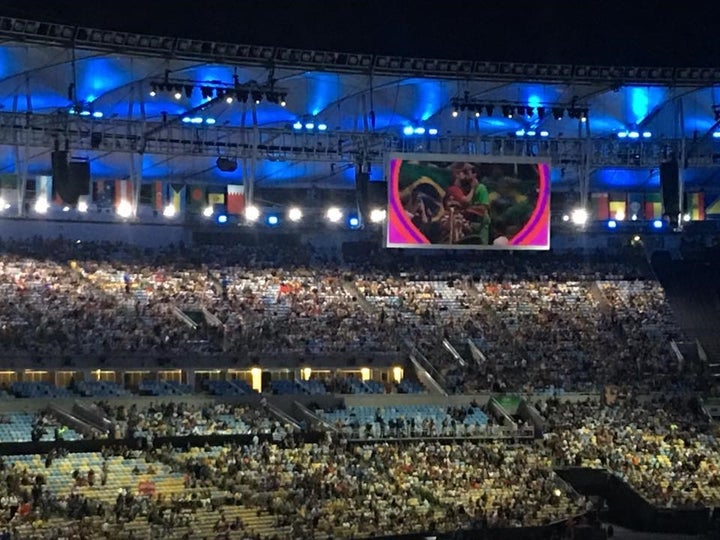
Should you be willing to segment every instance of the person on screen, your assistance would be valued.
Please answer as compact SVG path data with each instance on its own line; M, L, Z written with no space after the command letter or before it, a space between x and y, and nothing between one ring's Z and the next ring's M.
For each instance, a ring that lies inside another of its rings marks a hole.
M473 163L459 162L451 165L452 179L452 186L458 187L463 192L460 198L461 210L465 219L470 223L472 242L485 245L489 244L490 225L491 223L489 209L489 195L486 185L478 179L476 167Z
M511 240L522 228L526 224L532 213L535 203L525 194L520 190L522 181L517 178L504 175L503 170L497 167L493 169L490 181L494 187L493 191L489 194L490 212L492 219L493 238L502 237Z
M441 234L438 243L451 244L457 244L464 243L472 232L472 225L464 216L464 207L466 207L465 194L459 186L450 186L447 190L443 202L443 212L439 222Z

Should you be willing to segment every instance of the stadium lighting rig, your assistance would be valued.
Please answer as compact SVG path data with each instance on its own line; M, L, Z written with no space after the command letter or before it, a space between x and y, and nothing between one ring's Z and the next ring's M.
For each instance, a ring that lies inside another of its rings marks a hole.
M451 99L452 116L456 118L462 112L474 113L475 117L479 117L485 114L489 117L493 116L496 111L500 111L503 117L510 119L515 117L528 119L536 117L541 121L550 113L557 121L564 118L566 114L570 118L585 122L589 114L589 107L585 104L579 104L574 99L570 104L550 103L539 105L531 105L527 103L502 101L482 100L476 100L470 96L468 91L462 96L457 96Z
M208 81L200 81L170 78L167 72L165 78L161 80L151 81L149 95L154 97L161 93L171 94L177 101L184 97L190 99L198 88L204 100L223 99L229 104L238 101L245 103L251 100L257 105L264 101L286 107L288 93L287 89L277 87L274 80L270 79L265 83L259 83L253 80L245 82L240 82L236 74L233 78L233 83L226 83L218 80Z

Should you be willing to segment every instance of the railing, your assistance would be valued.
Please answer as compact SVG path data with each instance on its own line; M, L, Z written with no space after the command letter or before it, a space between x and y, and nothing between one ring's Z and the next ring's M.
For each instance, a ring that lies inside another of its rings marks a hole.
M456 362L462 367L467 367L467 362L463 358L457 351L453 345L446 339L443 339L442 345L453 357Z

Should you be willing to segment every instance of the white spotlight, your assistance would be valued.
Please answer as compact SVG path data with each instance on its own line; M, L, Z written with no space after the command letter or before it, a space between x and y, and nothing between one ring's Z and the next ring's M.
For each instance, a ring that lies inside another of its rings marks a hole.
M88 203L85 201L79 201L77 206L77 210L82 213L86 213L88 210Z
M0 212L2 212L6 207L6 201L2 198L0 198Z
M380 223L385 221L386 217L386 210L384 209L376 208L371 210L370 215L370 221L373 223Z
M212 216L214 211L212 206L208 205L210 206L206 206L203 210L203 216L208 218Z
M132 206L130 202L126 200L121 200L118 204L116 212L119 216L123 218L129 218L132 214Z
M163 216L169 218L173 218L176 214L176 209L174 205L173 204L169 204L164 207L163 212Z
M690 214L688 213L687 213L683 215L683 221L686 222L690 222L692 218Z
M67 206L67 205L62 208L63 213L64 212L69 212L70 210L70 206Z
M588 220L588 215L587 211L583 208L577 208L572 211L570 218L572 222L576 225L580 226L585 224Z
M618 221L624 221L626 216L624 211L622 210L617 210L615 214L614 219Z
M342 211L337 207L330 207L326 213L326 217L330 222L335 223L339 222L343 216Z
M43 199L39 199L35 201L34 208L35 212L40 213L38 214L43 214L47 213L49 206L48 202Z
M293 222L297 222L301 220L303 216L302 210L297 207L293 207L289 209L288 214L288 219Z
M247 221L255 222L259 219L260 215L260 211L258 207L252 205L245 207L245 217Z

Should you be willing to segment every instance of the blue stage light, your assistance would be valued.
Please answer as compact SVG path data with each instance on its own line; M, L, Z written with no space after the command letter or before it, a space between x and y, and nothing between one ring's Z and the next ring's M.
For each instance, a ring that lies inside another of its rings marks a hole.
M301 130L303 126L303 125L300 121L296 121L293 125L293 129L297 130Z
M609 220L607 223L608 228L612 229L616 229L617 227L617 222L614 220Z
M417 135L424 135L426 131L424 127L417 127L412 131Z
M403 134L407 136L413 135L414 131L414 128L411 126L405 126L403 129Z
M228 219L228 217L226 214L220 213L217 217L216 219L218 224L223 224L227 223Z
M359 228L360 224L360 219L356 216L351 216L348 220L348 226L353 229Z
M549 132L545 130L541 130L543 131L540 131L540 136L543 137L547 137L549 136Z
M652 224L655 229L661 229L663 226L663 221L659 219L655 219Z
M279 224L279 218L278 216L274 214L269 214L271 215L268 215L266 220L268 225L273 226L275 226Z
M429 128L428 130L428 134L432 136L436 136L438 133L438 129L436 128Z
M317 127L318 130L321 131L326 131L328 127L327 124L323 123L319 123Z

